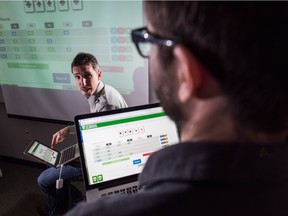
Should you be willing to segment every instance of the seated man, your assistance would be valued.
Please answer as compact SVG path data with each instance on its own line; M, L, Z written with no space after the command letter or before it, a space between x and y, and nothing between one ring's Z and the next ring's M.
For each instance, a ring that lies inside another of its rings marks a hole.
M71 64L71 69L75 79L77 86L82 94L87 98L91 112L98 112L108 110L123 108L127 107L127 104L119 92L111 86L105 84L101 81L102 73L96 57L88 53L78 53ZM47 206L41 207L38 210L40 214L44 214L48 213L52 215L55 213L62 213L67 211L68 197L68 185L72 181L83 181L81 167L79 161L77 161L63 166L61 176L63 180L64 184L62 188L56 190L56 180L59 178L60 168L56 169L52 167L42 172L37 181L43 192L45 192L48 196L48 201ZM58 143L63 141L68 134L75 134L75 126L67 126L53 135L51 145L52 149ZM72 198L82 198L82 193L71 184L71 190Z

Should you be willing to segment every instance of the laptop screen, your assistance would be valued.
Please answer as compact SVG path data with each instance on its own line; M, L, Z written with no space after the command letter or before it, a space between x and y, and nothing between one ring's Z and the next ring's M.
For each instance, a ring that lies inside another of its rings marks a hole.
M176 143L179 141L178 131L175 124L165 113L159 104L149 104L147 105L139 106L103 112L80 115L75 117L75 122L80 152L81 160L86 188L93 185L100 184L129 176L138 175L142 170L145 163L150 155L154 152Z

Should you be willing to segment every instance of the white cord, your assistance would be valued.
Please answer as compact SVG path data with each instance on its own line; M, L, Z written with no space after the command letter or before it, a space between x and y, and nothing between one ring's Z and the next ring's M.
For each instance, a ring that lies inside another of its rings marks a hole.
M59 179L56 180L56 189L59 189L63 187L63 179L61 177L63 165L63 163L60 168Z
M62 170L63 168L63 164L61 164L59 176L59 181L61 178Z

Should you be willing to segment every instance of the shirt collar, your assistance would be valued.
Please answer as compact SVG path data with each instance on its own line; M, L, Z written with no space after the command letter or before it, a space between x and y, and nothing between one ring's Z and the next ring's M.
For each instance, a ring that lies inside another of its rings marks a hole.
M95 92L87 99L90 106L90 107L94 107L95 106L95 102L97 103L98 100L101 95L102 91L102 90L105 86L103 82L101 81L99 81L99 83L97 87Z

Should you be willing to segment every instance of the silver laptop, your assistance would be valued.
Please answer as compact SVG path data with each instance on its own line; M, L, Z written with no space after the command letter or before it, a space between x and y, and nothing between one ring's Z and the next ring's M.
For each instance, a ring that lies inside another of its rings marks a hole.
M63 165L72 161L80 157L79 151L78 144L75 144L66 148L61 151L57 151L56 149L53 149L47 145L43 144L44 143L36 139L33 139L29 144L26 149L25 148L24 154L31 156L36 159L40 160L40 161L45 163L56 168L60 167L63 163Z
M160 104L150 104L146 105L89 114L79 115L75 117L75 123L80 153L81 162L85 185L87 202L101 197L118 193L133 193L138 191L138 175L142 170L149 156L156 151L178 142L179 138L177 127L164 112Z

